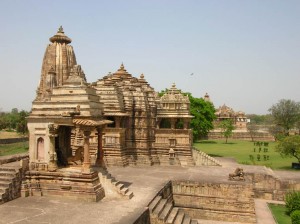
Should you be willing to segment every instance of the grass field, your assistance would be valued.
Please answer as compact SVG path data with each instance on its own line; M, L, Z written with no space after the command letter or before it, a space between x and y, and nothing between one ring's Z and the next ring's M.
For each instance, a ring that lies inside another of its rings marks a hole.
M291 224L291 218L287 215L285 214L286 208L285 210L285 205L273 204L268 204L269 207L273 215L273 216L276 220L278 224Z
M254 143L250 141L234 140L228 140L228 144L225 144L225 140L215 140L211 141L209 140L206 140L194 143L194 147L195 147L211 156L216 157L230 157L235 158L238 163L252 165L263 165L269 167L273 169L291 169L291 162L297 162L296 158L282 158L279 153L274 151L276 143L274 142L270 142L268 148L268 152L264 152L263 149L259 154L257 146L254 153ZM264 155L269 156L269 159L267 160L264 159ZM260 161L257 160L257 155L260 154ZM253 160L250 159L251 154L253 156Z
M26 142L21 142L9 144L0 144L0 156L12 155L15 154L28 152L28 141Z

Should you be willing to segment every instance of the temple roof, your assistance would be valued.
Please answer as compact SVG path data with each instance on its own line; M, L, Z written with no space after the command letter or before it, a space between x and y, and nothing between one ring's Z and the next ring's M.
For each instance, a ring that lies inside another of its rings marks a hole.
M73 119L73 123L77 125L90 126L97 127L95 126L100 126L113 123L113 121L107 120L98 120L82 119Z
M120 66L120 67L113 75L121 76L125 75L129 75L129 74L125 68L123 62Z
M72 40L64 34L64 32L62 26L60 26L56 34L50 38L49 39L52 43L56 42L68 44L72 42Z

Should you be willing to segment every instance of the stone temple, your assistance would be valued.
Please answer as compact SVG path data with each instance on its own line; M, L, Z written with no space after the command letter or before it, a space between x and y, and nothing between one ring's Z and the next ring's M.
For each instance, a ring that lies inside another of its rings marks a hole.
M190 103L188 97L183 95L173 84L161 98L148 83L142 73L138 78L128 73L122 63L119 69L114 73L109 74L92 83L87 83L83 69L77 63L71 40L60 27L57 33L49 39L51 43L47 46L43 60L40 81L28 120L29 138L29 164L30 170L27 174L27 182L24 187L25 194L59 195L64 194L73 197L80 197L93 201L101 200L105 194L94 167L145 165L170 165L185 166L194 165L192 154L192 130L188 127L192 117L189 111Z
M188 97L182 94L174 84L161 96L148 84L143 74L137 78L128 73L122 63L116 73L111 73L92 83L88 83L81 66L77 64L71 41L61 27L56 34L49 39L51 43L47 46L43 61L40 81L28 120L29 138L29 160L26 156L16 165L19 156L15 157L11 165L8 161L14 158L0 158L0 202L0 204L20 197L35 196L55 196L42 198L37 197L21 198L10 204L0 206L1 220L6 223L13 223L25 221L32 223L46 222L51 223L99 223L108 224L112 223L157 224L187 224L208 223L204 220L240 223L270 223L265 221L266 200L283 201L286 193L292 190L300 190L300 175L296 172L274 171L264 166L238 164L230 158L213 158L202 152L192 148L192 131L189 127L191 116L189 110L190 103ZM220 113L219 119L228 118ZM204 98L209 101L209 95ZM226 113L231 112L224 108ZM270 213L268 218L273 219ZM100 201L99 203L86 203Z

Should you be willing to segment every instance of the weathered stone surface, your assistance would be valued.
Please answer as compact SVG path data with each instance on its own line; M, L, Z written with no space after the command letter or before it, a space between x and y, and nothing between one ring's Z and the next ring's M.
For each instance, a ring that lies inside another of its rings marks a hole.
M191 217L195 219L207 219L224 221L228 221L250 223L256 223L255 213L254 194L252 184L244 184L212 183L208 183L185 181L172 181L172 186L174 205L182 209Z

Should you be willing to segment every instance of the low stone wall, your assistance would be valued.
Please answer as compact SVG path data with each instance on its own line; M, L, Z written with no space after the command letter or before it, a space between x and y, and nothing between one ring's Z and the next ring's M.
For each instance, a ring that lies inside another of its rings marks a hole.
M18 154L6 156L1 156L0 159L0 165L13 162L18 161L29 158L29 157L28 153L21 153L23 154Z
M266 132L257 132L253 138L254 141L275 141L274 137L268 133ZM233 132L233 135L229 138L232 139L246 140L250 141L252 140L251 136L249 132ZM219 131L208 132L208 138L209 140L220 139L225 139L221 132Z
M281 180L271 173L270 174L260 173L245 173L245 178L247 182L252 182L253 185L254 197L257 198L268 200L273 200L284 201L285 199L285 195L288 191L292 191L295 190L300 191L300 183L299 181L291 180Z
M0 139L0 144L10 144L19 142L23 142L28 141L28 137L25 137L21 138L14 138L4 139Z
M184 181L172 181L172 187L174 203L174 206L181 208L191 217L195 219L204 219L233 222L252 223L256 223L254 196L252 184L243 182L239 183L207 183Z

